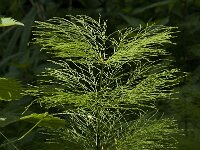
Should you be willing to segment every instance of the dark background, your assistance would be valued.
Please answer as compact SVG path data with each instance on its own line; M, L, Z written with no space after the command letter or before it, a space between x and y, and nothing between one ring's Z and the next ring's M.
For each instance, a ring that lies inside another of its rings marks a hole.
M33 26L35 20L39 20L44 21L54 16L65 17L65 15L75 15L79 14L91 16L92 17L98 19L100 15L102 19L107 20L108 26L108 33L129 26L136 27L140 25L144 26L147 24L159 24L178 27L180 32L176 33L176 38L172 40L177 44L167 49L173 56L176 62L175 65L183 71L188 73L188 75L180 86L174 90L178 91L179 100L175 100L172 104L159 104L160 109L164 111L167 115L171 115L176 119L179 126L184 131L185 135L179 141L179 150L200 150L200 0L115 0L0 0L0 15L13 18L24 23L25 27L6 27L0 29L0 76L12 78L19 80L25 85L35 80L35 76L50 65L45 61L49 58L39 51L38 47L31 44ZM19 118L25 107L31 102L31 98L25 97L21 100L10 103L4 102L0 102L0 114L6 114L10 119L5 123L0 125L0 131L11 140L17 139L24 132L30 128L30 125L22 122L14 122ZM37 129L26 138L18 143L18 147L24 149L33 146L31 141L38 139ZM6 141L2 134L0 137L0 142L4 142ZM13 146L8 146L4 149L13 149ZM31 108L40 111L37 106ZM34 145L36 147L37 143L36 141Z

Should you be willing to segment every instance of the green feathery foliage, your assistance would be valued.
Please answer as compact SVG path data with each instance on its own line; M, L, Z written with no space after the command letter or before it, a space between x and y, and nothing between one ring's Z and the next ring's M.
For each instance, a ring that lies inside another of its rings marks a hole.
M47 68L45 72L41 74L37 85L31 86L24 93L34 96L36 101L49 110L53 109L57 111L49 114L55 117L52 122L56 121L61 123L61 128L57 129L49 127L49 131L52 136L47 142L52 143L58 143L66 149L109 150L128 150L126 149L137 150L174 149L176 141L175 136L178 132L176 125L173 119L158 117L156 114L148 112L157 110L156 103L159 100L169 100L172 94L174 93L172 87L178 84L180 79L178 69L173 69L166 57L169 55L163 48L166 44L173 44L170 40L174 31L174 27L158 26L155 25L144 28L140 27L136 28L128 28L117 31L109 35L106 34L106 23L100 20L96 21L90 17L78 15L79 16L67 16L67 19L59 18L55 18L51 19L46 22L36 22L36 28L34 32L34 43L40 45L42 49L52 56L51 62L56 65L56 68ZM23 120L37 123L41 119L40 114L33 115L24 117ZM47 123L51 124L51 117L45 120L44 127L48 127ZM67 123L62 126L65 119Z

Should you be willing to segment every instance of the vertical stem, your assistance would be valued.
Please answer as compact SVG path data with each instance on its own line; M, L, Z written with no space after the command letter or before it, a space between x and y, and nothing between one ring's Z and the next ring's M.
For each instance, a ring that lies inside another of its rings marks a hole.
M104 64L102 64L101 73L100 72L100 77L99 90L100 91L102 87L102 82L103 74Z
M100 132L101 128L100 130L101 119L100 121L101 117L100 119L101 107L101 103L100 99L98 99L97 106L97 111L96 118L97 116L97 121L96 132L97 130L96 139L96 150L101 150ZM99 92L101 92L102 86L103 73L104 69L104 63L102 63L100 75L99 86ZM102 59L104 62L105 54L105 53L104 53L102 54L101 55Z
M101 146L100 141L100 116L99 112L100 114L100 109L98 106L97 111L97 124L96 128L97 132L96 137L96 150L100 150L100 144Z
M184 129L186 137L188 136L188 120L186 116L184 116Z
M185 135L188 136L188 111L184 111L184 127ZM187 99L185 96L184 105L184 109L187 110Z
M101 120L100 116L101 110L101 106L98 104L101 103L98 99L97 106L97 116L96 114L97 118L97 124L96 128L97 132L96 137L96 150L101 150L101 146L100 135L100 118ZM100 76L99 86L99 90L100 92L102 87L102 83L103 73L104 66L102 63L102 66Z

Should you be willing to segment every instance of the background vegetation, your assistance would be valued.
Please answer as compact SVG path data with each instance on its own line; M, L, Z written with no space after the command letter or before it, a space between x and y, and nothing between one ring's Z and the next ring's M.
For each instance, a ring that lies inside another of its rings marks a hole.
M43 21L54 16L65 17L66 13L71 15L80 14L88 15L94 18L98 18L100 13L103 19L108 20L108 31L111 32L124 27L129 26L137 27L139 24L144 25L153 23L179 27L179 32L174 40L177 44L176 46L167 48L168 51L172 53L176 62L175 65L179 68L188 73L188 76L185 80L182 85L175 89L179 92L178 96L181 98L171 103L159 103L158 105L163 112L167 115L173 115L178 120L178 124L180 128L184 129L185 136L180 139L179 150L199 150L200 132L200 92L199 94L200 86L200 35L200 0L139 0L135 1L131 0L0 0L0 15L11 17L24 23L25 27L8 27L0 29L0 76L12 78L19 80L23 86L35 80L35 75L41 72L46 67L51 65L45 61L49 58L39 51L38 47L30 43L32 36L32 27L34 20L39 20ZM7 118L7 120L0 123L0 132L1 130L0 142L5 142L4 134L10 140L14 140L23 135L23 134L32 126L24 121L16 122L19 118L24 109L33 100L29 97L25 97L19 101L15 101L11 103L0 101L0 119ZM37 144L37 140L40 140L37 129L30 133L27 138L20 141L18 145L25 148L31 144ZM27 111L31 111L40 113L44 111L39 106L35 105ZM13 145L9 145L4 149L13 149ZM36 143L31 143L33 138Z

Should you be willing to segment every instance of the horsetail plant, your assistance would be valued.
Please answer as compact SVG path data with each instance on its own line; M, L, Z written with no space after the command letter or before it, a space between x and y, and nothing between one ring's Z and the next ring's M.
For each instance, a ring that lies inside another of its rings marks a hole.
M40 45L42 50L48 53L52 59L48 60L56 66L53 68L46 68L45 72L38 76L40 78L36 85L32 85L26 90L26 94L33 96L40 105L48 110L48 114L31 114L20 119L34 122L43 119L39 126L47 127L51 136L46 142L60 144L60 149L83 150L137 150L174 149L176 142L176 134L179 132L173 119L156 116L158 111L156 104L158 100L169 100L174 92L172 88L180 82L179 69L174 69L167 57L170 55L164 49L165 44L173 44L171 41L175 28L171 27L152 25L150 26L134 28L130 27L107 35L107 30L106 22L101 21L101 18L97 21L87 16L79 15L77 16L66 16L67 19L61 18L54 18L44 22L36 22L36 28L34 32L34 43Z

